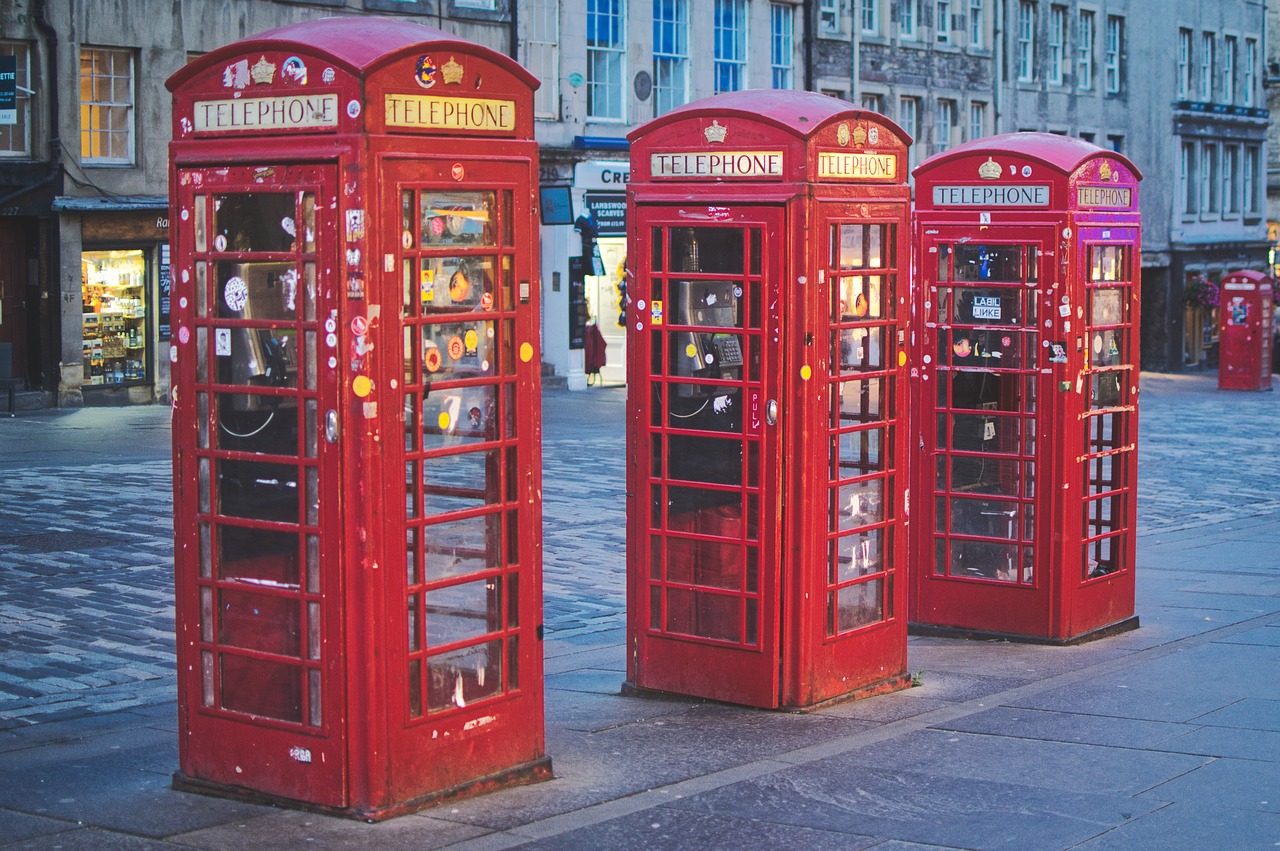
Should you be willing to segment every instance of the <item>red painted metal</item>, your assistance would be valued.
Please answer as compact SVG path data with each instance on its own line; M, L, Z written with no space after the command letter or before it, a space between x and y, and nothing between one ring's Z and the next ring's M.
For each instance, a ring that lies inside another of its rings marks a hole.
M908 137L884 117L811 93L756 91L716 96L675 110L631 133L628 348L628 688L672 692L763 707L799 707L906 686L905 577L905 373L910 335L907 290L909 192L904 184Z
M1273 278L1252 270L1241 270L1224 275L1219 284L1219 371L1218 386L1220 390L1271 390L1273 327Z
M1137 169L1126 158L1076 139L1049 134L1019 133L977 140L931 158L915 170L917 205L913 220L913 258L917 274L913 311L922 333L914 378L913 430L921 436L912 463L913 532L909 613L912 631L987 634L1054 643L1075 642L1138 626L1133 606L1139 378L1140 228Z
M275 30L207 54L175 74L172 162L176 621L179 659L180 787L278 802L363 818L383 818L449 797L551 776L544 745L541 640L540 421L536 205L538 159L533 139L532 76L503 55L415 24L361 17L318 21Z

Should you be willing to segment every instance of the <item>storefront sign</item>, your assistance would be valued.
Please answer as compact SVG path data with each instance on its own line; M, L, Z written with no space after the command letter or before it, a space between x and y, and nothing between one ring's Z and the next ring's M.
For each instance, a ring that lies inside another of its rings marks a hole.
M680 152L676 153L651 153L651 173L654 178L735 178L777 177L783 174L783 151L720 151L713 153Z
M244 130L285 130L336 127L338 122L338 94L300 95L208 101L197 101L194 106L194 129L198 132L218 132Z
M16 65L17 57L13 55L0 56L0 125L17 123L16 94Z
M586 191L585 196L585 205L589 213L595 219L598 236L626 236L626 194L621 192L600 192Z
M158 273L159 291L159 312L157 322L158 337L160 341L168 341L171 337L171 278L170 247L169 243L161 243L160 248L160 257Z
M1078 186L1077 191L1077 204L1081 207L1104 208L1129 208L1132 204L1131 200L1132 190L1126 187L1092 186Z
M394 127L492 132L497 131L507 132L514 131L516 123L515 101L505 100L445 97L429 95L387 94L384 101L386 125Z
M896 155L888 154L839 152L818 152L818 177L824 179L896 180L897 175L896 169L897 161Z
M933 187L932 196L934 205L941 206L1019 207L1023 206L1038 207L1047 207L1049 203L1049 185L1020 185L937 185Z

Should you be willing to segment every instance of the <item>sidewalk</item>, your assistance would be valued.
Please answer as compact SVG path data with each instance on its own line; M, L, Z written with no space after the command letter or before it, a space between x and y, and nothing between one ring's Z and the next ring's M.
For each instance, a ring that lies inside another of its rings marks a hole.
M1251 849L1280 845L1280 487L1280 393L1218 393L1215 375L1142 376L1138 586L1139 630L1074 648L912 637L909 664L921 687L804 714L773 713L689 700L659 701L618 696L624 668L623 389L544 393L545 575L547 734L556 780L442 806L375 825L174 792L168 787L176 761L166 409L124 409L124 433L112 431L113 455L88 464L81 457L82 413L42 412L0 422L0 848L273 848L639 849L764 848Z

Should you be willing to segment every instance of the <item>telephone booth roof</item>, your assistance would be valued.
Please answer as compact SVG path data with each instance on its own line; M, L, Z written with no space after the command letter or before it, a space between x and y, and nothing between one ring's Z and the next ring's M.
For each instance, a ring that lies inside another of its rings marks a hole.
M889 129L908 147L912 140L900 127L884 116L852 107L844 101L819 93L784 90L763 89L728 92L685 104L632 131L626 138L633 143L667 125L693 118L730 116L777 127L801 139L809 139L835 118L868 118Z
M465 52L484 51L487 59L509 71L535 90L540 84L539 80L509 57L437 29L402 19L373 16L335 16L275 28L213 50L181 68L168 79L166 85L172 91L177 91L182 85L208 68L225 63L228 58L258 51L293 52L325 57L356 77L365 76L376 67L428 46L433 49L457 49Z
M1249 269L1245 269L1231 272L1223 275L1221 279L1221 283L1232 282L1245 282L1269 286L1274 286L1274 279L1264 273Z
M1141 173L1127 157L1084 140L1056 134L1037 132L1018 132L985 137L961 144L926 159L912 173L917 176L925 175L951 162L971 156L998 153L1040 162L1066 175L1071 175L1091 158L1102 157L1117 160L1132 172L1135 181L1143 179Z

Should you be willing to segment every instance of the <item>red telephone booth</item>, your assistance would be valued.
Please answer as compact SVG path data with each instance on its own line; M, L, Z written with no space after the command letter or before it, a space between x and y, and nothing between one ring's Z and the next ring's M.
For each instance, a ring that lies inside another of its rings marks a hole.
M909 137L887 119L820 94L750 90L685 105L631 133L628 478L628 688L690 695L763 707L806 707L834 698L906 686L904 479L909 197L904 174Z
M550 776L544 748L541 660L540 422L536 204L538 161L533 135L532 77L508 58L439 31L406 22L352 16L283 27L203 55L175 74L171 156L177 645L179 658L180 788L259 798L366 818L391 816L451 794Z
M1066 644L1137 626L1134 605L1140 256L1139 173L1126 158L1078 139L1041 133L1018 133L977 140L932 157L916 169L914 312L923 325L919 354L913 371L919 440L913 451L913 543L910 618L913 630L987 634Z
M1272 390L1271 377L1273 334L1273 283L1271 278L1253 270L1242 270L1225 275L1220 282L1219 319L1219 371L1218 386L1220 390Z

